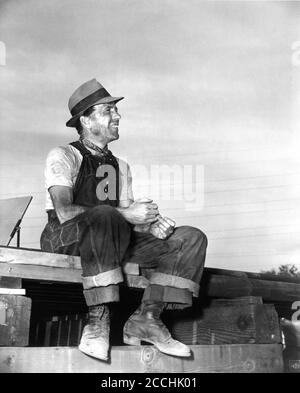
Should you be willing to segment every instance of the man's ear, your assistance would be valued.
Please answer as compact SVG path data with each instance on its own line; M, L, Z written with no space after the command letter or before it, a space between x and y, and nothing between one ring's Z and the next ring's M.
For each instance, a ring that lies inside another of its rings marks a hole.
M79 119L83 127L89 128L90 122L89 118L85 116L80 116L80 118Z

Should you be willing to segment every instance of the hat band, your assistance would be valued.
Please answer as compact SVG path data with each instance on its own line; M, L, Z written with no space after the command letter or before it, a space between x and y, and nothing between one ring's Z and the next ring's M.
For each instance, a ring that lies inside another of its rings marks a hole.
M110 95L105 88L101 88L77 103L70 111L72 116L74 116L87 109L99 100L108 97L110 97Z

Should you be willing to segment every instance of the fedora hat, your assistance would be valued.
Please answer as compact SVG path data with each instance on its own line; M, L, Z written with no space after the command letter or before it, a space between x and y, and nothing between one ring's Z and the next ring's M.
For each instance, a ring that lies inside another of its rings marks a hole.
M69 100L68 105L72 117L67 121L66 126L71 127L76 127L77 122L81 115L88 109L93 106L97 104L103 104L113 102L117 102L123 99L125 97L112 97L104 87L94 78L86 82L77 88L71 96Z

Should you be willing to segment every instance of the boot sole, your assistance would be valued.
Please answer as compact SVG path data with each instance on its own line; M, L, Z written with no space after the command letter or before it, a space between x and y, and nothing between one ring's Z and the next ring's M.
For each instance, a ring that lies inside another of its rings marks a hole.
M87 355L97 359L107 361L108 359L108 355L104 353L96 353L90 350L90 348L83 345L79 345L78 348L80 351Z
M169 351L166 349L161 347L159 344L152 341L148 339L143 338L139 338L132 336L124 335L123 338L123 342L126 344L134 346L138 346L141 345L142 340L143 341L154 345L159 351L168 355L176 356L181 357L189 357L191 356L191 352L181 352L181 353Z

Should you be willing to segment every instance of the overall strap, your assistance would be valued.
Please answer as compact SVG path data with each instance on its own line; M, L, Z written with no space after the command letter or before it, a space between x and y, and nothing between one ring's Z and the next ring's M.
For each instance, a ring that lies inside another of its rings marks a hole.
M81 154L83 157L86 156L90 156L93 154L79 141L75 141L77 142L73 142L69 144L71 145L77 149Z

